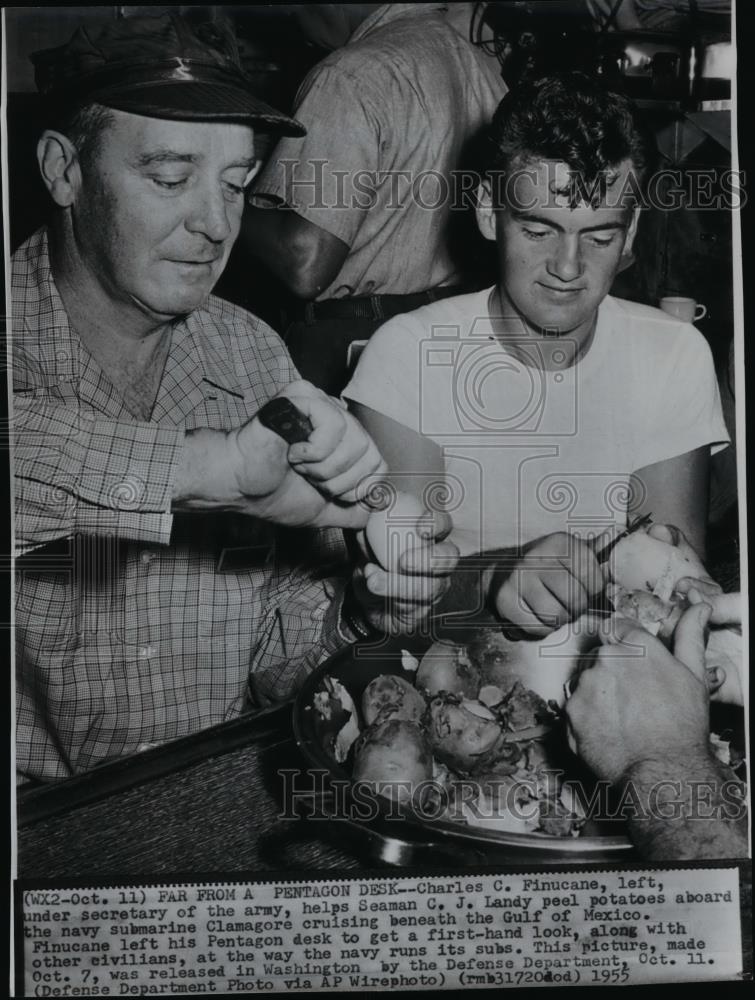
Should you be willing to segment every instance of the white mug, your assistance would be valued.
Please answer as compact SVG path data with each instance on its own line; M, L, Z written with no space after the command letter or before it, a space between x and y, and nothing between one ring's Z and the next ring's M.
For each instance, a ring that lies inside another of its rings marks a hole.
M698 321L705 317L707 313L707 308L704 304L699 304L692 298L676 296L667 296L660 299L660 308L669 314L681 320L689 323L693 323Z

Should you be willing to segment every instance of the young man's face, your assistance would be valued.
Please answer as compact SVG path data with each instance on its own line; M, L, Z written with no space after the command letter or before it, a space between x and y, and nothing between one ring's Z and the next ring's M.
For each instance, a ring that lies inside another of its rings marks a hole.
M244 203L243 184L254 162L253 129L241 124L164 121L113 110L113 123L105 129L91 170L85 170L74 206L74 238L88 269L111 299L137 306L154 317L173 317L191 312L204 301L222 273L240 227Z
M636 216L627 208L612 204L620 190L626 190L626 178L632 164L628 161L618 166L607 198L596 209L583 202L571 209L568 196L569 172L566 164L552 161L526 162L510 174L503 189L503 206L495 209L487 198L478 210L478 221L484 236L497 241L500 269L500 285L504 308L511 305L532 332L548 331L581 339L590 334L598 307L609 291L624 252L630 250L636 226Z

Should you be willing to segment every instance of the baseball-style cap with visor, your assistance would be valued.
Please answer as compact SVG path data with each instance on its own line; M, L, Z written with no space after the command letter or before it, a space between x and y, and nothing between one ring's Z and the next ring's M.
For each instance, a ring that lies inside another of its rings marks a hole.
M304 136L307 130L298 121L279 112L254 95L252 85L242 67L235 38L231 29L223 22L190 23L180 15L168 14L156 17L128 17L111 22L92 35L86 28L79 28L67 44L31 54L38 91L62 106L73 106L92 102L138 115L169 120L234 122L248 124L260 131L291 136Z

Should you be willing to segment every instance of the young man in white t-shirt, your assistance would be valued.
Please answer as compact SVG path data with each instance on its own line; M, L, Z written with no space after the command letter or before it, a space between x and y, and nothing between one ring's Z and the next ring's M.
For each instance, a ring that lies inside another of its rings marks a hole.
M650 148L630 103L580 73L549 77L514 90L503 99L490 128L488 169L478 194L477 221L482 234L497 245L501 279L492 289L435 303L386 323L372 338L344 395L381 449L401 487L425 492L442 479L462 554L501 549L515 553L516 569L499 575L494 603L498 614L533 635L543 635L581 614L604 585L593 540L607 529L625 526L629 517L652 513L654 521L676 524L703 558L710 454L728 442L709 347L695 328L650 307L613 298L607 294L634 241Z

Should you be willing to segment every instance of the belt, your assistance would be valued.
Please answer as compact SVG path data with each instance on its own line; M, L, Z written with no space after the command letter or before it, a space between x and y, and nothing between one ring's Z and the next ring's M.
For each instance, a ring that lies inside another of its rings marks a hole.
M302 320L309 325L319 320L340 319L355 319L386 320L401 313L409 312L440 299L463 293L464 289L459 286L444 286L422 292L403 295L380 295L337 299L300 303L286 309L287 320Z

